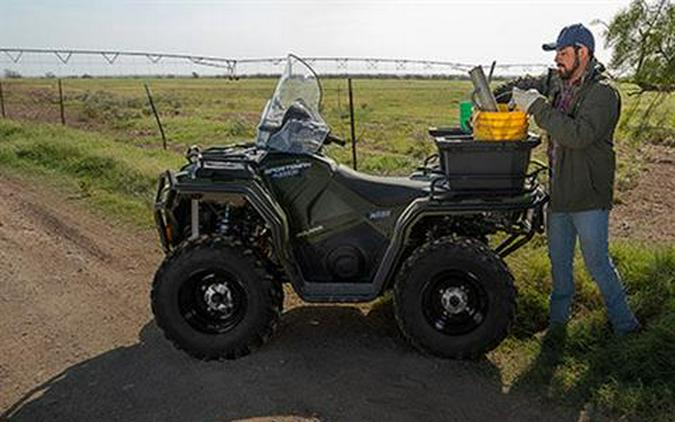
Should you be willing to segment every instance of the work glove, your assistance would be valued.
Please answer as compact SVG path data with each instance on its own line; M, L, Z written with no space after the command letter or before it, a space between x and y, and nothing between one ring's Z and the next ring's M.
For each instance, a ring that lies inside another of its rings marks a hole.
M512 91L512 95L510 104L511 106L516 105L521 110L529 114L529 109L536 100L540 98L546 98L535 89L523 90L517 87L514 87Z

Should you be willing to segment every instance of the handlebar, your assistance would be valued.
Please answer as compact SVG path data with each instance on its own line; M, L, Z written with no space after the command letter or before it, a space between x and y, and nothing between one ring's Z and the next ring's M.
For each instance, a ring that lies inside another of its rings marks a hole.
M341 146L345 146L346 145L346 141L333 135L329 133L326 137L324 141L324 144L328 144L333 143L337 144Z

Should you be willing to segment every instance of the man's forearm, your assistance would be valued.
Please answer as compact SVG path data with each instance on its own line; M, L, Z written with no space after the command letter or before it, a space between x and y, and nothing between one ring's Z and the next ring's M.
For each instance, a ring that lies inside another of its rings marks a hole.
M594 96L585 98L574 118L556 109L545 99L538 99L530 106L528 111L533 115L538 126L547 131L560 145L570 148L584 148L606 133L615 124L618 117L618 97L608 88L594 92Z

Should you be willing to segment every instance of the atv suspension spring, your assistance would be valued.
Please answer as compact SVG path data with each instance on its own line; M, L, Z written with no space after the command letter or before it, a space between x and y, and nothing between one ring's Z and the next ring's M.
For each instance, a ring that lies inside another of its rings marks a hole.
M218 222L217 226L217 230L219 234L224 235L229 231L230 209L229 205L225 205L225 207Z

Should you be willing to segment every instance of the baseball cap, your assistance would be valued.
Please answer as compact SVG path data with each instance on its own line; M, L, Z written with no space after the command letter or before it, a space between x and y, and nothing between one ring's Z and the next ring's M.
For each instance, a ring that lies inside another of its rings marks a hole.
M542 47L545 51L557 50L565 47L582 45L587 47L592 54L594 51L594 37L590 30L586 28L583 24L574 24L564 27L561 31L556 41L551 43L543 44Z

